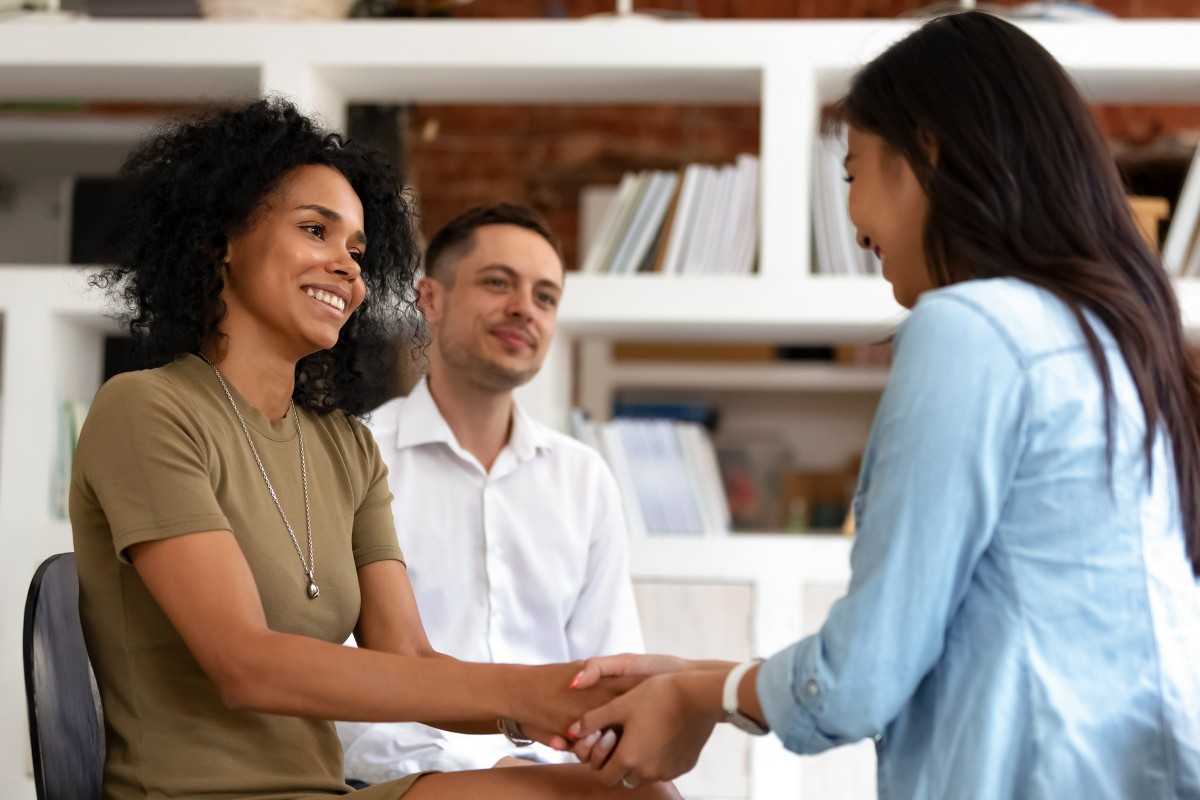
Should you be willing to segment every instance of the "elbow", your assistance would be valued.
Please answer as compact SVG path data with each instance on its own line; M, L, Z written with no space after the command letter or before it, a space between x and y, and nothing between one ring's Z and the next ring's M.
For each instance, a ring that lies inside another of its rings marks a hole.
M217 688L222 703L229 709L235 711L256 711L263 710L264 704L264 699L259 688L259 682L253 680L247 675L229 671L224 671L218 675L210 675Z
M250 682L242 680L227 680L216 681L220 698L225 707L234 711L256 711L263 710L263 703L258 693Z
M272 697L272 682L266 678L261 668L253 659L237 658L227 654L214 664L206 665L205 672L216 688L221 701L228 709L236 711L272 711L274 704Z

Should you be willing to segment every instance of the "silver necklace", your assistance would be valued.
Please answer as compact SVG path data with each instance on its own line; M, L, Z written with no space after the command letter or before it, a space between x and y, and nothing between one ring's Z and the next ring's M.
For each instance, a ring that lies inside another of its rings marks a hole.
M298 555L303 569L308 579L307 594L310 599L316 599L319 595L319 589L315 581L315 562L313 554L313 542L306 470L305 448L299 418L293 401L289 401L299 443L307 535L308 557L306 561L292 527L284 512L250 435L248 428L225 381L216 366L201 353L200 357L210 366L217 378L238 420L271 497L280 515Z

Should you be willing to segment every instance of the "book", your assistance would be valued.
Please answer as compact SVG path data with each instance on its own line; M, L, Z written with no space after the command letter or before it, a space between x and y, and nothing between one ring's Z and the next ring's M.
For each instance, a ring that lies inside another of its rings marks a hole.
M726 534L730 529L730 513L712 440L704 426L696 422L662 418L617 418L605 423L592 422L584 412L576 410L570 416L572 434L581 441L594 442L611 469L621 495L623 508L630 533L634 535L663 534L698 536Z
M705 259L705 246L713 221L719 175L715 167L701 165L695 188L695 204L692 210L693 218L681 248L676 274L698 274L703 271Z
M736 233L731 258L731 271L737 274L749 274L753 271L757 249L759 222L759 198L760 166L759 159L752 155L743 155L738 158L737 165L739 176L739 212L735 228Z
M622 179L615 198L599 228L595 241L590 246L582 268L584 272L596 273L608 271L614 255L619 247L648 182L648 176L644 173L627 173Z
M678 424L669 420L646 420L641 426L643 434L647 439L652 465L657 471L657 484L666 514L666 525L664 533L698 535L706 532L701 515L701 502L692 474L692 469L685 454L677 432Z
M1195 249L1197 221L1200 216L1200 146L1194 152L1192 161L1186 176L1172 214L1163 243L1162 260L1165 268L1171 274L1179 276L1187 274L1189 258Z
M646 190L625 237L612 261L610 271L614 273L629 274L637 271L661 226L678 178L675 172L655 171L650 173Z
M647 532L647 526L623 444L621 434L618 428L610 424L599 426L597 438L602 447L602 453L612 471L620 493L627 526L631 536L644 536Z
M649 420L615 419L611 424L617 432L624 454L636 501L644 521L647 532L652 533L672 532L668 508L669 500L663 486L664 478L671 468L669 464L662 463L663 453L656 450L648 429Z
M731 233L731 210L733 206L734 186L736 178L735 168L731 165L724 165L715 169L715 177L710 183L711 196L706 206L707 215L699 232L697 258L690 260L689 267L694 267L694 271L700 274L712 274L728 270L726 265L721 261L725 237Z
M654 256L648 260L649 265L642 271L657 272L663 272L669 247L670 237L679 208L680 200L685 188L686 169L680 169L677 174L676 184L665 216L652 250Z
M582 272L622 274L654 272L666 275L689 274L746 274L753 272L758 246L759 218L759 157L743 153L734 164L715 166L692 163L676 171L652 170L625 174L606 208L602 206L593 189L585 189L586 205L581 199L581 208L591 215L581 226L581 232L587 234L586 253L580 264ZM592 224L595 215L603 215L598 224Z
M814 138L813 189L812 204L814 259L814 273L819 274L837 274L839 270L839 258L835 256L835 244L838 238L833 227L832 215L837 214L830 175L838 156L827 139L819 135Z
M580 266L580 271L586 273L599 273L601 258L611 249L613 240L617 234L617 228L622 210L635 187L637 178L634 173L626 173L622 178L614 193L604 208L603 217L595 227L594 234L587 243L586 251ZM581 233L586 229L590 233L590 229L581 223Z
M666 274L677 274L682 271L682 264L687 242L695 222L695 211L700 184L702 165L690 164L685 168L680 186L677 207L668 230L665 245L666 249L663 260L661 271Z
M717 536L729 533L731 529L731 516L722 481L715 451L711 438L703 427L695 423L679 422L672 427L679 439L692 490L700 506L701 530L709 536Z

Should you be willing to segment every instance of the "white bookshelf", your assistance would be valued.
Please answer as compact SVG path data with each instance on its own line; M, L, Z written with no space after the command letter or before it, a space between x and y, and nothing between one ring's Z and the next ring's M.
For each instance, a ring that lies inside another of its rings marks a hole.
M0 25L0 99L193 101L281 92L340 127L347 102L747 102L761 105L760 272L749 277L570 276L561 312L560 337L541 376L522 395L537 416L562 421L571 400L574 342L596 339L724 340L790 342L872 341L886 335L903 316L884 281L810 275L810 157L820 103L838 97L855 68L911 29L913 22L713 22L610 19L593 21L467 22L396 20L266 24L199 21L83 21ZM32 800L19 648L24 594L35 563L47 554L70 547L69 529L50 514L50 486L60 401L88 397L98 387L102 333L108 329L100 298L81 296L81 278L69 269L0 265L0 532L6 545L1 575L0 647L10 656L0 661L0 797ZM815 626L821 609L845 584L848 541L832 537L735 537L719 540L646 539L635 542L633 564L639 582L748 586L752 623L746 649L765 654ZM1093 100L1198 103L1200 93L1200 21L1095 22L1027 25L1069 69ZM722 789L724 798L869 797L870 779L829 782L829 774L859 775L871 761L869 749L802 760L783 753L768 740L753 743L742 780ZM69 151L97 140L117 144L135 125L0 122L0 143L35 137ZM740 379L764 393L783 383L804 393L827 379L761 372L729 375L697 368L669 380L707 386ZM1200 328L1200 287L1180 284L1186 322L1194 336ZM647 381L646 376L616 373L616 381Z

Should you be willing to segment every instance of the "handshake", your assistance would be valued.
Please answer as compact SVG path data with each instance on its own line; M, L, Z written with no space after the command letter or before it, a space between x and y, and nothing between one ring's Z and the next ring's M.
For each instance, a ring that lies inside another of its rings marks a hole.
M604 786L632 788L644 781L668 781L692 770L716 723L728 720L747 732L761 735L767 732L754 686L758 662L739 665L720 661L692 661L671 656L622 654L566 664L527 668L539 672L527 686L539 687L519 720L500 718L500 731L518 744L534 740L560 751L570 751L591 769ZM570 680L562 679L570 671Z

